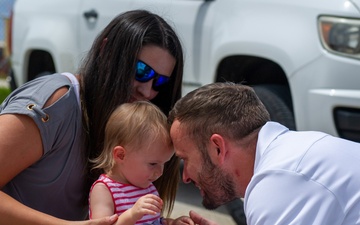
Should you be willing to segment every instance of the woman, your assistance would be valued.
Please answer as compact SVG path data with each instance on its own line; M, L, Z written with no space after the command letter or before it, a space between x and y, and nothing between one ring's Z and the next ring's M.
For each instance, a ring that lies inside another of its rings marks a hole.
M0 224L51 224L64 223L68 220L83 220L87 214L87 193L92 182L97 178L101 171L89 172L90 165L85 163L99 155L103 145L105 124L113 110L120 104L140 100L150 100L166 114L181 95L181 86L183 67L183 55L180 41L171 27L160 17L146 11L136 10L119 15L102 31L95 41L76 78L71 74L58 74L41 77L25 84L13 92L3 103L0 108L0 197L2 201L0 208ZM179 177L177 169L178 160L174 158L164 167L164 175L155 184L162 198L170 200L167 208L171 211ZM114 217L81 222L85 224L111 224L118 218ZM166 194L162 191L166 185L173 185L172 192Z

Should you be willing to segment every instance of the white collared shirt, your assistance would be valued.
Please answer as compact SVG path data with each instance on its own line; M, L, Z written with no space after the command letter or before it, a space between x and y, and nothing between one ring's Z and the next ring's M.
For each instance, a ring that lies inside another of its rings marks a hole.
M320 132L299 132L289 131L286 127L274 122L268 122L260 131L257 145L254 171L254 175L249 184L245 193L244 204L248 225L281 225L298 224L309 225L313 224L320 225L349 225L360 224L360 144L331 136Z

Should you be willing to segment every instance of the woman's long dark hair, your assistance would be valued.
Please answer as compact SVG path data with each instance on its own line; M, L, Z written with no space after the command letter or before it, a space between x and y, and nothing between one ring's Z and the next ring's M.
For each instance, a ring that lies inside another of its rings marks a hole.
M93 159L99 155L103 148L104 134L105 125L111 113L118 105L130 101L135 74L135 67L139 53L145 45L155 45L168 50L173 55L176 60L176 64L171 77L170 84L167 89L160 91L156 97L151 101L155 104L167 115L175 103L181 96L181 86L184 62L181 44L175 32L172 28L164 19L157 15L144 10L136 10L123 13L113 19L99 35L94 42L81 67L78 72L80 74L81 92L81 97L83 113L83 119L85 134L85 149L86 159ZM170 203L167 209L171 211L175 196L177 187L167 189L168 185L177 185L180 178L178 170L178 159L174 156L171 161L164 167L164 175L155 182L161 197ZM86 190L89 191L90 186L94 180L96 180L102 171L90 170L91 166L89 163L86 172L88 173Z

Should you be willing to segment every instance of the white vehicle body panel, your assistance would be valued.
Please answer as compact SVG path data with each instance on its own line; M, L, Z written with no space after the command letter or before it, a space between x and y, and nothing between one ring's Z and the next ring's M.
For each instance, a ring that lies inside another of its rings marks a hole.
M89 49L96 35L118 14L124 11L140 8L150 10L164 17L176 30L183 44L185 55L185 63L183 89L184 94L198 87L215 81L220 63L229 56L253 56L270 60L280 66L284 72L290 89L297 130L320 130L334 135L338 135L334 120L334 108L345 107L360 109L360 60L336 55L325 50L320 41L318 25L318 17L324 15L360 19L359 0L338 0L334 1L314 0L291 1L287 0L216 0L212 1L194 0L125 0L121 1L109 0L64 0L60 1L36 0L17 0L14 10L12 65L18 84L26 82L26 69L30 52L36 48L50 53L53 58L56 71L76 72L80 62ZM98 15L97 19L85 20L84 13L94 9Z

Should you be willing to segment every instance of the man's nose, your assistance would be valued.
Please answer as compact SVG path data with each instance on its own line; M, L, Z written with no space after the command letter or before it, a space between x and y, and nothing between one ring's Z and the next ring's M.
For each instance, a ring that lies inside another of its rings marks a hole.
M184 167L182 174L182 179L185 184L186 182L186 184L191 182L191 179L188 175L186 168Z

